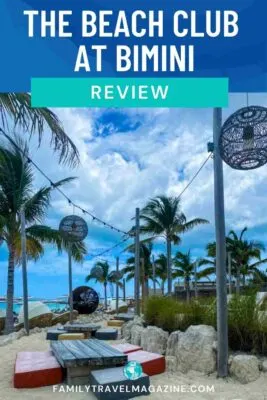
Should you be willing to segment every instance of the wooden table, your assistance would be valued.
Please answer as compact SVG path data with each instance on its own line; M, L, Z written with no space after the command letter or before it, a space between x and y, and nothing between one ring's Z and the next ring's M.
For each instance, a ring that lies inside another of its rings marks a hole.
M92 333L101 328L101 325L99 325L88 323L68 323L64 326L64 330L65 330L70 333L75 333L79 332L80 333L84 333L85 337L86 338L90 338L92 334Z
M113 348L102 341L95 339L90 339L86 340L55 341L51 342L51 348L55 356L62 367L67 369L67 385L84 385L89 383L89 372L92 370L107 367L124 366L128 359L128 356Z

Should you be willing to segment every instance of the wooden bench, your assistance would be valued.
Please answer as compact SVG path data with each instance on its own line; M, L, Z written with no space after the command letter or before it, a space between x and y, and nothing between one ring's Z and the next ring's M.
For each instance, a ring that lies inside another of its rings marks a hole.
M89 380L89 374L91 370L106 367L113 367L125 365L127 361L127 356L104 342L96 339L86 339L88 340L60 341L55 341L51 342L51 348L54 355L62 367L67 369L67 385L81 385L88 384Z

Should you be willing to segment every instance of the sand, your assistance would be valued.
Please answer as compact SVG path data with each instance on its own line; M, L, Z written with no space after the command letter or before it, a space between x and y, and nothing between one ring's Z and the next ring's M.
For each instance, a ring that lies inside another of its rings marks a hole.
M175 399L184 400L202 400L206 399L227 400L267 400L267 374L263 375L255 382L245 385L236 382L231 379L225 380L216 379L215 375L207 377L192 372L186 375L178 373L173 374L167 373L155 376L151 378L151 384L156 388L159 384L163 390L170 390L164 385L175 386L180 385L182 390L187 390L189 385L205 385L214 386L214 392L196 393L177 393L165 392L151 393L149 398L152 400L171 400ZM60 391L53 392L53 387L46 387L35 389L14 389L12 383L14 364L17 352L22 351L44 351L49 349L49 343L45 339L45 333L40 333L32 334L28 337L24 337L6 346L0 347L0 400L53 400L67 399L82 400L96 400L95 396L91 393L86 391L83 387L79 388L84 392L67 393L64 385L58 389L66 391L58 392ZM142 396L138 399L148 399L148 396Z

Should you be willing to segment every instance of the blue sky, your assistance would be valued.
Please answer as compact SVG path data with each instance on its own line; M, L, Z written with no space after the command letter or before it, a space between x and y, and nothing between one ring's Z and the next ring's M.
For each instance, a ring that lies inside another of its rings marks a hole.
M148 199L159 194L178 195L207 157L206 143L212 139L212 109L57 109L56 111L66 130L76 144L80 152L81 163L79 167L74 169L58 164L57 155L52 152L49 146L49 132L39 149L34 138L30 142L31 156L53 181L70 176L77 176L76 180L63 189L72 200L101 218L125 231L133 225L132 219L136 207L142 207ZM247 172L235 171L224 165L225 183L225 209L227 230L232 229L239 231L245 226L249 227L247 238L261 240L267 245L266 187L267 167ZM185 193L182 198L182 209L188 218L201 217L210 220L210 225L197 228L183 236L179 249L185 251L190 249L194 257L205 256L205 245L214 238L213 171L212 159L210 160L194 183ZM37 262L28 264L28 275L29 293L32 296L52 298L68 293L67 254L59 254L51 247L47 246L44 257ZM113 245L121 239L120 235L92 222L91 218L86 218L89 228L89 234L86 241L89 253L95 254ZM61 218L73 213L73 209L57 192L52 195L52 205L44 222L53 227L58 227ZM73 287L85 284L85 277L96 260L88 256L82 266L74 264ZM0 297L6 293L7 250L3 244L0 248ZM230 107L222 112L224 119L232 112L246 104L246 96L242 94L230 95ZM115 268L115 257L119 255L123 266L128 255L122 253L123 247L119 247L105 257ZM15 278L15 296L22 296L22 283L21 270L18 266ZM259 94L252 94L249 98L250 104L267 105L266 96ZM35 177L36 188L47 183L36 170ZM155 255L165 250L165 243L157 242L154 247ZM134 284L128 283L127 294L132 294ZM102 287L92 282L91 285L102 294Z

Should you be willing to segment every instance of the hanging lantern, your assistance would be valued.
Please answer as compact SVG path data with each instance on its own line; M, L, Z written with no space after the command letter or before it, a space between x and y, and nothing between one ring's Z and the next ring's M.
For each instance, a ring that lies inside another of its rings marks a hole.
M248 106L237 111L227 119L222 128L219 143L221 158L231 167L240 170L246 170L255 169L260 167L267 163L267 108L259 106Z

